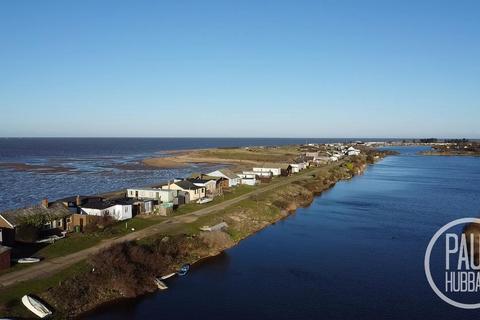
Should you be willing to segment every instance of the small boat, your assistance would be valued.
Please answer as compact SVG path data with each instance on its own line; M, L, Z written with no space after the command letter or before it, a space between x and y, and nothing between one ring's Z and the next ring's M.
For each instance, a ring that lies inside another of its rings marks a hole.
M165 275L160 278L162 280L164 280L172 277L177 274L175 273L171 273L166 275Z
M158 278L154 278L154 281L157 286L160 290L163 290L168 289L168 286L162 281Z
M28 295L24 295L22 298L22 302L25 306L29 310L40 318L44 318L48 316L52 315L52 313L46 306L36 299Z
M31 257L29 258L22 258L17 260L17 263L22 264L36 263L40 261L40 259L38 258Z
M213 199L211 198L206 197L199 199L197 202L197 203L202 204L207 203L213 201Z
M186 275L190 268L190 264L184 264L179 270L178 272L177 270L177 274L180 276L182 276Z

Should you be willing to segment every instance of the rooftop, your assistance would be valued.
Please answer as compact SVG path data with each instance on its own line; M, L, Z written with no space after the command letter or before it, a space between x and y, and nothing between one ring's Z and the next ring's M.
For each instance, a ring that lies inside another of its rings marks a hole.
M203 188L195 185L190 181L186 180L181 180L183 181L178 181L174 183L176 185L185 190L192 189L198 189Z
M43 214L44 215L48 215L52 220L68 216L72 214L63 204L59 203L53 203L47 207L49 208L40 205L36 206L17 209L9 210L1 213L0 215L13 226L19 225L25 217Z

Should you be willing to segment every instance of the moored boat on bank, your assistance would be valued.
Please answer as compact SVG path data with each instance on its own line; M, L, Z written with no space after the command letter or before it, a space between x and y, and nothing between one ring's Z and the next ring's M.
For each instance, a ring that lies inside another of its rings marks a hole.
M171 273L166 275L165 275L160 278L162 280L168 279L176 275L176 273Z
M17 263L21 264L25 264L34 263L40 262L40 258L37 258L32 257L28 258L22 258L17 260Z
M168 286L159 278L154 278L154 282L160 290L164 290L168 289Z
M177 273L179 276L183 276L186 275L190 268L190 264L184 264L177 272Z
M38 300L28 295L24 295L22 298L22 302L25 306L29 310L40 318L44 318L48 316L52 315L52 312L43 304Z

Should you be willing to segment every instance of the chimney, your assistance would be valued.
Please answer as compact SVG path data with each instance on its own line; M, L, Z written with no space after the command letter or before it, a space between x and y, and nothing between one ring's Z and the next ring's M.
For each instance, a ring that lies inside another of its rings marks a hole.
M78 194L76 197L76 206L80 206L81 204L80 196Z
M46 198L41 201L41 205L45 208L48 208L49 204L49 202L47 198Z
M170 190L170 180L168 180L168 190Z

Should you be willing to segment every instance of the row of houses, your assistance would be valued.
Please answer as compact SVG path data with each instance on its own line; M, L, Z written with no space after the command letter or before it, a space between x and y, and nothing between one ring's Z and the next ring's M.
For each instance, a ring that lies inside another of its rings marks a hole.
M208 202L228 189L243 185L255 186L260 183L265 183L278 176L286 176L297 173L313 165L317 165L330 161L336 161L344 156L353 155L358 155L361 151L351 147L334 145L323 151L310 150L302 154L291 163L280 164L276 163L265 163L239 173L235 173L228 169L221 169L206 173L196 173L187 178L175 179L159 185L145 188L128 188L124 196L114 199L108 199L98 196L76 196L60 199L50 203L45 198L40 205L7 211L0 213L0 244L11 245L18 241L35 241L36 238L22 230L25 225L35 225L39 231L37 237L41 238L60 231L83 231L86 226L93 223L98 223L99 219L107 217L117 221L127 220L138 214L147 214L169 215L176 207L193 202L202 203Z

